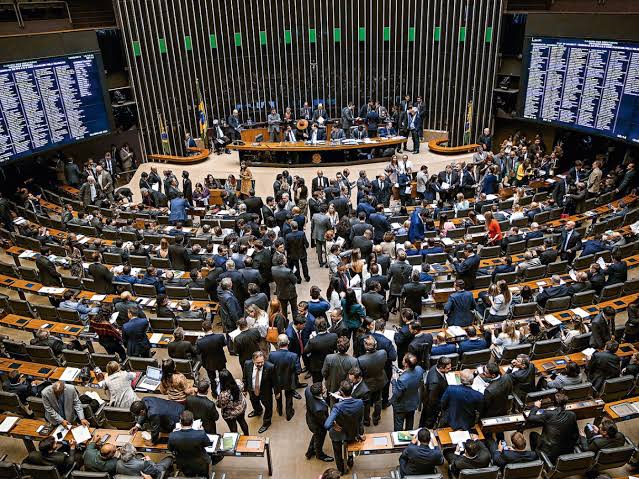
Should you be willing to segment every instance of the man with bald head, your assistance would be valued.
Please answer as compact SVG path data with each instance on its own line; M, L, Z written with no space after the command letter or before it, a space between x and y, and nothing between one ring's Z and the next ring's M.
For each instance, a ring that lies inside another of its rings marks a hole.
M101 472L113 475L116 473L117 458L115 456L117 449L115 445L107 443L100 445L102 437L97 433L92 441L88 444L83 457L84 466L87 471L94 472Z
M562 260L572 262L574 259L578 250L582 247L581 235L575 228L576 225L574 221L568 221L564 226L564 228L561 233L561 237L559 243L559 251Z
M78 422L85 426L89 426L89 422L85 418L82 403L80 402L78 393L76 389L73 385L68 385L61 381L58 381L44 389L42 393L43 405L45 412L45 420L50 423L56 425L62 425L66 427Z
M442 411L448 425L454 430L467 430L475 426L477 415L483 408L483 395L471 388L474 378L473 370L465 369L460 372L460 376L461 384L457 385L448 386L442 397L441 404Z

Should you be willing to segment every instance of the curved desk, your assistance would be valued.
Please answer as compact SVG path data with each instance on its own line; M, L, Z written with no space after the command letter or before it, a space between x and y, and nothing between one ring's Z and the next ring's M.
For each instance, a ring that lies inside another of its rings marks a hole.
M390 148L394 150L396 146L406 141L402 136L393 138L375 138L370 141L356 144L345 144L328 142L313 145L305 142L277 142L247 143L243 145L228 145L229 149L239 151L241 159L249 161L251 165L264 166L280 165L297 166L305 166L323 163L346 163L351 164L366 163L387 158L383 156L384 149ZM364 159L360 154L367 155Z
M477 144L462 145L456 147L442 146L450 141L446 138L439 139L428 141L428 147L430 151L434 153L447 155L469 153L473 152L481 145Z
M191 156L178 156L174 155L154 154L149 154L148 157L149 159L157 161L166 163L183 164L193 164L201 162L209 158L210 150L204 148L194 147L187 150L192 151L197 153Z

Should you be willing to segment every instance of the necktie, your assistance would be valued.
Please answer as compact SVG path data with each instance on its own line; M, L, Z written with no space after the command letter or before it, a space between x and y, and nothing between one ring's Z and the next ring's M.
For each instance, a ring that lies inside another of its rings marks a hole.
M260 392L261 372L261 367L257 367L254 386L254 394L259 397Z
M300 347L300 353L303 354L304 352L304 345L301 336L301 332L298 331L297 334L298 340Z

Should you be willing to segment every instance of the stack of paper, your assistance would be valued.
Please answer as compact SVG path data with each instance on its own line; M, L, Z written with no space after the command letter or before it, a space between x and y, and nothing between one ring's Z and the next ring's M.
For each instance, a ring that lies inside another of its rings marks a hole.
M393 443L396 446L409 444L418 432L420 430L418 429L411 431L404 431L392 432L391 435Z
M216 434L207 434L208 437L211 442L211 446L206 447L205 449L207 453L214 453L216 452L220 436Z
M153 333L150 339L150 343L153 344L159 344L161 341L163 337L163 334L161 333Z
M103 301L106 297L106 295L96 294L91 297L90 301L95 302L99 302Z
M583 353L586 357L590 358L594 352L596 352L595 348L587 348L582 351L582 355Z
M450 434L451 442L456 445L460 443L462 443L468 440L470 440L470 434L466 431L451 431Z
M76 444L80 444L85 442L91 440L92 436L89 430L86 426L81 426L73 428L71 431Z
M6 417L0 424L0 433L8 433L19 419L21 418L18 417Z
M590 314L586 311L581 308L574 308L570 310L573 312L573 313L581 318L589 318L590 316Z
M66 367L60 378L61 381L66 382L73 382L77 377L80 373L80 368Z
M545 323L546 321L549 325L554 326L560 325L562 322L562 321L556 318L551 314L546 314L544 317Z
M458 375L457 375L453 372L449 372L445 375L448 385L456 385L460 384L460 380Z
M449 326L447 329L447 333L451 336L455 337L466 336L466 332L465 331L462 327L458 326Z

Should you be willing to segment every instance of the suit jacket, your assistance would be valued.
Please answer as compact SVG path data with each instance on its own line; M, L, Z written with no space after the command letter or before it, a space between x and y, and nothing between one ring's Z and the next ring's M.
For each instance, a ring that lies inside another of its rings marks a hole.
M465 289L470 290L474 289L475 282L475 278L477 275L477 270L479 269L480 261L479 255L475 254L467 258L463 261L459 263L453 263L454 268L457 274L457 279L463 279L465 284Z
M429 288L426 284L411 281L411 282L404 285L402 291L402 296L404 299L404 307L412 310L420 314L422 310L422 300L428 293Z
M390 401L393 406L394 412L411 412L416 410L419 405L420 399L420 387L424 373L422 367L418 365L413 370L407 369L395 380L391 381L393 393Z
M172 268L176 270L186 271L190 271L190 265L188 253L187 249L181 245L174 244L169 246L168 257L171 263Z
M542 292L537 295L536 301L541 307L545 307L548 300L552 298L559 298L561 297L570 296L570 292L569 287L565 285L550 286L552 287L545 288Z
M387 384L389 379L386 373L385 367L387 359L387 353L383 350L378 350L373 352L368 352L361 356L357 359L359 366L362 371L364 380L371 392L376 392L381 390Z
M309 429L312 433L318 433L324 430L323 426L328 417L328 406L324 399L313 396L310 390L310 386L305 389L306 415L306 422Z
M618 431L614 436L606 437L599 435L593 436L589 438L580 437L579 445L581 449L597 453L602 449L612 448L624 446L626 442L624 434Z
M477 469L487 467L490 465L491 457L490 452L484 444L480 441L476 441L479 446L479 450L477 454L474 458L469 458L464 455L453 455L450 463L451 471L456 478L461 470L470 469Z
M173 452L176 458L176 463L182 473L187 476L208 476L211 459L210 455L206 452L205 447L212 445L206 431L202 430L187 429L172 432L169 434L168 443L168 449Z
M620 262L614 262L610 265L606 271L607 276L606 285L610 285L618 283L625 283L628 278L628 271L627 264L624 260Z
M219 414L214 402L207 397L198 395L189 395L186 397L185 406L186 410L191 411L195 419L202 419L202 425L207 434L216 434L216 422L219 418Z
M35 261L38 271L41 282L44 286L61 286L61 275L57 271L54 263L45 256L41 254Z
M620 359L617 355L604 350L603 352L594 352L588 364L587 368L588 372L588 377L595 390L600 391L605 380L614 378L619 376L620 372Z
M147 335L147 332L149 328L149 320L145 317L136 317L127 321L122 327L123 339L127 345L127 354L130 356L146 356L151 348Z
M309 370L315 372L321 372L326 357L336 351L338 335L336 333L326 332L327 333L318 334L308 340L305 349L305 353L309 355L307 365Z
M388 277L390 285L390 295L401 296L403 286L410 281L410 276L413 270L411 265L405 262L396 262L390 265L388 272Z
M312 187L312 191L323 190L323 189L328 187L329 185L329 181L328 177L323 176L321 177L317 177L317 176L313 178L311 183Z
M503 450L502 452L496 451L493 454L493 464L503 469L508 464L525 463L534 461L538 459L538 454L534 451L518 451L510 449L508 450Z
M66 420L70 423L74 423L85 418L82 404L80 401L78 393L75 387L71 385L65 384L63 395L63 407L53 391L53 386L46 387L42 392L43 405L45 412L44 416L46 421L53 424L58 425Z
M391 193L392 184L389 178L386 177L380 182L379 178L372 181L372 195L376 198L377 202L382 204L386 206L389 204Z
M75 461L73 456L61 451L57 451L47 454L40 451L34 451L36 450L30 452L23 462L30 465L45 466L54 466L57 470L59 475L62 476L73 468Z
M327 214L319 213L313 214L311 222L313 227L312 238L317 241L325 241L325 233L333 228L330 219Z
M482 411L483 407L484 398L482 394L465 385L454 385L447 388L443 395L441 403L441 408L445 412L448 424L455 430L461 429L466 430L470 429L475 425L476 421L477 413Z
M391 227L387 217L381 213L372 213L369 217L369 221L374 230L374 241L377 243L381 242L385 233L391 230Z
M226 345L226 337L222 334L217 334L208 334L199 338L196 342L196 347L202 358L202 366L208 371L220 370L226 368L226 358L224 350L224 346Z
M198 353L197 349L191 342L186 340L180 341L174 341L168 344L168 351L169 357L176 359L192 359L196 357Z
M88 269L89 273L94 281L94 286L96 293L103 294L109 294L114 293L113 280L114 275L107 267L100 263L92 263Z
M252 354L255 352L260 350L260 346L261 336L259 332L256 328L250 328L239 333L233 341L234 349L235 352L238 356L240 366L242 366L248 361L252 359Z
M355 399L361 399L366 406L369 402L370 398L370 390L363 379L358 383L353 385L353 389L351 397Z
M600 313L595 316L591 322L591 335L589 343L589 346L596 349L601 349L605 346L606 342L611 339L611 333L610 326L608 322L601 313Z
M324 424L324 428L328 430L332 441L337 442L345 442L352 441L358 436L363 434L363 422L364 404L361 399L347 398L336 403L332 409L330 414ZM340 426L340 431L334 430L333 425L336 421Z
M567 411L563 408L558 408L551 410L540 410L533 406L526 421L534 426L542 426L541 436L537 450L548 455L551 461L555 462L559 455L573 453L575 445L577 444L579 438L579 434L576 415L571 411Z
M562 252L567 251L573 253L582 248L581 235L574 228L570 237L567 241L568 233L564 228L561 233L561 237L559 243L559 251Z
M388 305L384 296L376 292L370 291L362 294L361 303L365 308L367 316L373 319L387 319L389 314Z
M290 269L283 265L279 266L273 266L271 269L273 279L276 285L276 295L281 299L292 299L297 297L296 287L297 283L297 279L295 275Z
M335 354L329 354L325 359L322 368L322 372L328 392L336 392L339 388L340 383L347 377L347 374L350 369L358 365L357 359L347 354L333 353Z
M355 120L354 114L352 109L348 107L344 107L341 112L341 116L342 128L346 131L351 130L349 129L353 126L354 118Z
M283 390L286 391L293 391L298 381L298 375L300 371L298 356L294 353L283 349L279 349L270 353L268 358L270 363L274 365L274 373L277 378L275 386L276 388L275 393L278 393Z
M285 236L285 240L287 255L290 259L297 259L306 258L307 254L307 249L309 245L308 241L303 231L297 231L289 233Z
M506 374L490 382L484 392L484 407L481 416L484 417L492 417L506 415L508 412L508 397L513 391L513 381L511 376Z
M259 397L268 399L272 397L274 391L277 390L277 378L274 365L270 361L265 361L261 371ZM253 378L254 365L252 360L247 360L243 366L243 376L244 390L249 392L255 396Z
M444 307L444 311L447 316L447 322L449 326L454 325L464 327L472 324L474 317L472 310L476 309L476 304L472 292L465 290L463 291L456 291L450 295L447 302Z
M514 370L510 367L507 371L508 375L510 375L513 381L514 393L521 397L525 397L527 393L533 391L535 387L536 368L531 362L528 367L529 368Z
M444 458L439 446L432 449L427 445L415 444L409 444L402 453L399 460L401 477L412 475L431 475L437 472L436 466L443 464Z

